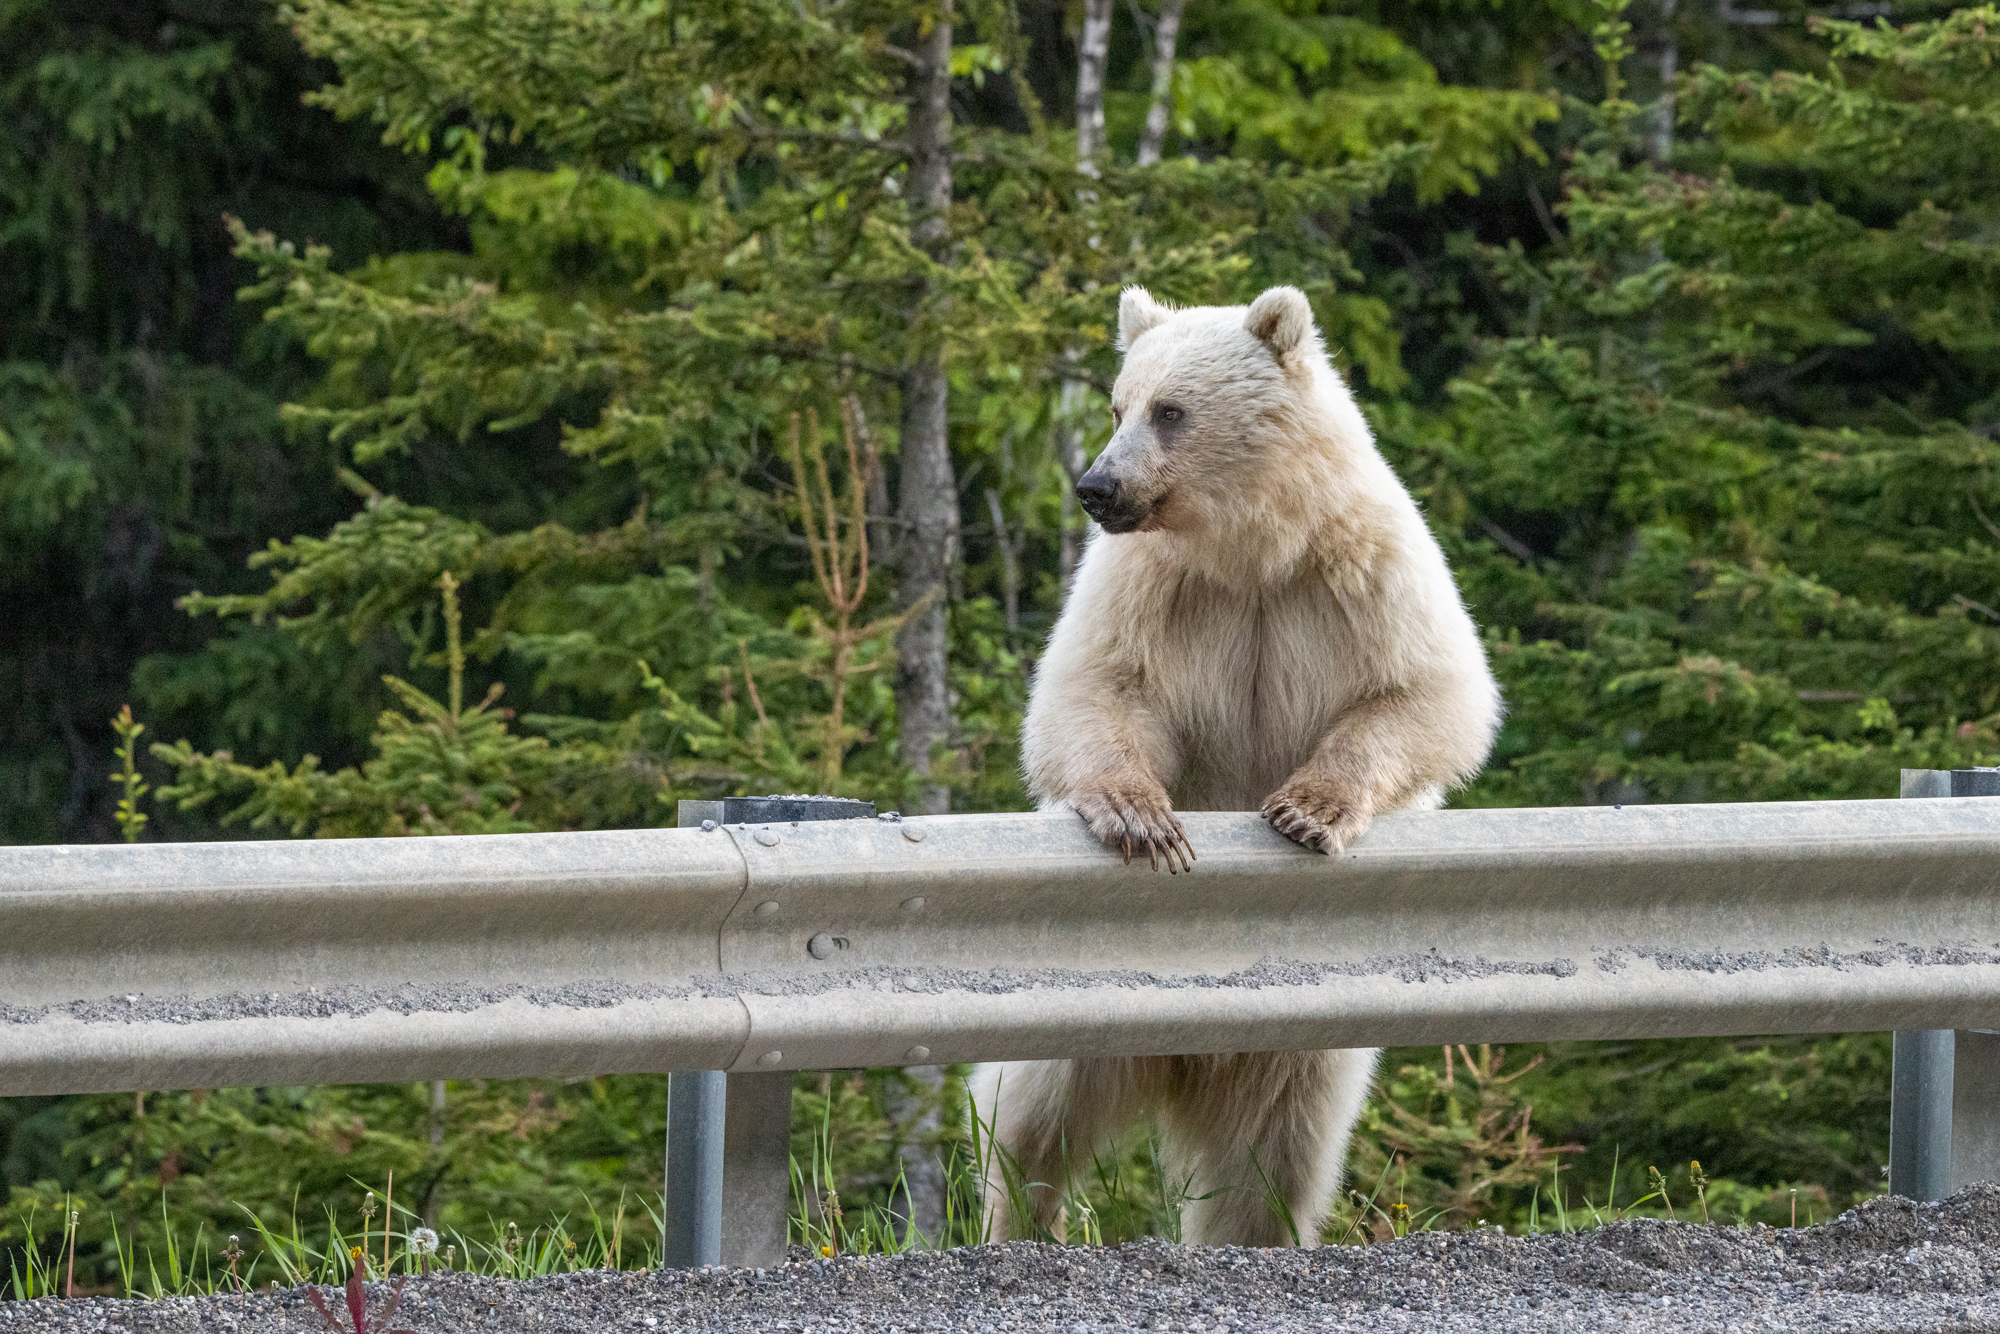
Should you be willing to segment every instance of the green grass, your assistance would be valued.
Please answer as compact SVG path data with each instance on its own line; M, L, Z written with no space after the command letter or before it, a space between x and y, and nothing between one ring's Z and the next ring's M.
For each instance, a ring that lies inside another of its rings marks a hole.
M262 1286L339 1285L360 1262L369 1278L450 1270L492 1277L527 1279L591 1269L649 1269L660 1264L661 1215L655 1201L620 1199L607 1215L585 1198L578 1214L555 1217L525 1232L515 1223L491 1221L484 1237L453 1230L431 1241L416 1218L399 1205L378 1225L364 1202L362 1218L344 1223L331 1213L308 1228L295 1215L281 1231L251 1217L245 1233L218 1238L204 1221L186 1229L163 1217L165 1242L156 1247L116 1243L124 1297L151 1298L204 1295ZM927 1235L894 1210L873 1201L843 1210L823 1152L790 1161L793 1189L791 1241L822 1255L871 1255L979 1244L988 1238L976 1188L986 1169L997 1168L1017 1218L1030 1218L1030 1196L1059 1184L1026 1181L980 1127L967 1148L946 1158L947 1208L943 1229ZM1165 1184L1154 1141L1148 1136L1137 1152L1096 1159L1060 1191L1062 1230L1040 1229L1036 1239L1084 1245L1114 1244L1146 1235L1177 1238L1179 1208L1192 1197ZM1676 1210L1662 1175L1648 1191L1620 1202L1616 1172L1603 1200L1573 1193L1556 1170L1539 1192L1523 1233L1574 1233L1638 1216L1699 1220L1695 1188ZM1322 1236L1326 1244L1366 1244L1419 1232L1452 1230L1440 1208L1417 1209L1398 1197L1386 1169L1365 1193L1353 1188ZM10 1256L9 1295L18 1300L64 1295L66 1221L50 1232L32 1212L25 1219L27 1241ZM1286 1218L1282 1202L1273 1202L1273 1213Z
M524 1233L515 1222L490 1222L490 1239L454 1229L438 1236L400 1205L379 1226L373 1219L371 1190L358 1227L346 1226L329 1210L321 1225L303 1226L295 1213L284 1230L273 1229L244 1209L249 1221L244 1233L216 1238L205 1219L188 1229L162 1214L164 1241L158 1247L134 1245L113 1225L121 1295L132 1299L206 1295L262 1285L344 1284L355 1263L365 1264L368 1279L450 1270L494 1277L528 1279L588 1269L657 1267L660 1259L660 1214L651 1202L620 1199L608 1218L587 1199L581 1200L582 1220L573 1225L571 1215L556 1217ZM9 1295L18 1300L66 1295L63 1245L50 1246L28 1214L25 1241L10 1257Z
M360 1252L369 1278L446 1269L518 1280L593 1268L654 1268L662 1254L659 1196L578 1188L568 1213L539 1213L543 1221L527 1230L504 1215L431 1233L395 1193L393 1174L375 1190L352 1174L345 1210L321 1202L317 1209L240 1203L197 1214L158 1200L158 1216L115 1213L109 1226L109 1255L77 1247L76 1219L89 1200L45 1194L1 1221L10 1296L21 1299L68 1293L72 1266L86 1278L76 1291L150 1297L197 1295L271 1284L342 1284ZM1569 1160L1586 1156L1580 1145L1550 1146L1532 1134L1500 1052L1463 1050L1439 1072L1404 1067L1406 1089L1390 1084L1356 1143L1353 1179L1319 1238L1326 1244L1366 1244L1422 1232L1498 1227L1515 1234L1568 1233L1636 1216L1741 1224L1752 1216L1783 1223L1786 1203L1804 1205L1796 1220L1807 1225L1832 1215L1824 1193L1801 1185L1755 1188L1703 1176L1698 1163L1672 1173L1643 1168L1644 1182L1616 1145L1595 1188ZM981 1183L993 1181L1036 1240L1103 1246L1155 1235L1176 1241L1191 1183L1170 1177L1153 1136L1139 1131L1081 1163L1066 1158L1061 1181L1032 1181L961 1101L935 1148L945 1181L943 1224L926 1233L908 1218L904 1161L887 1144L855 1080L839 1086L826 1079L817 1097L801 1091L791 1159L791 1241L818 1254L881 1254L979 1244L988 1240ZM1300 1230L1258 1163L1254 1179L1229 1188L1258 1192L1294 1239ZM1030 1204L1053 1194L1057 1204L1045 1226ZM232 1211L243 1220L232 1233L226 1227Z
M37 1211L31 1209L23 1219L27 1241L25 1247L9 1255L9 1288L16 1299L58 1295L63 1275L62 1263L63 1251L69 1240L68 1226L62 1233L62 1244L56 1248L54 1255L45 1255L39 1241L37 1230Z
M328 1216L308 1228L295 1216L279 1231L252 1217L245 1233L217 1238L204 1221L186 1229L163 1216L165 1241L159 1247L116 1244L123 1296L137 1298L205 1295L260 1286L337 1285L347 1280L358 1248L370 1278L445 1270L521 1280L589 1269L649 1269L659 1265L661 1217L655 1201L620 1199L608 1214L582 1198L579 1214L556 1217L523 1233L517 1223L491 1221L484 1237L453 1230L431 1241L409 1210L394 1205L385 1226L374 1221L370 1191L358 1221ZM1057 1183L1028 1182L980 1126L968 1147L946 1158L947 1206L943 1229L927 1235L895 1211L873 1201L843 1210L823 1152L791 1160L793 1199L791 1241L822 1255L871 1255L979 1244L988 1238L976 1188L985 1171L996 1168L1017 1218L1033 1217L1027 1202L1036 1191L1058 1189ZM1148 1136L1137 1152L1096 1159L1061 1191L1062 1232L1040 1229L1038 1240L1101 1246L1148 1235L1176 1238L1179 1209L1192 1197L1165 1184L1154 1141ZM1694 1186L1676 1210L1663 1175L1655 1173L1649 1190L1620 1202L1617 1171L1601 1201L1568 1189L1557 1169L1538 1193L1524 1233L1572 1233L1635 1217L1700 1218ZM1398 1197L1387 1169L1366 1193L1354 1188L1322 1237L1328 1245L1358 1244L1442 1229L1443 1209L1417 1209ZM50 1232L32 1212L25 1218L27 1242L10 1257L9 1292L15 1300L64 1295L66 1221ZM1275 1215L1289 1217L1264 1182ZM1134 1159L1148 1170L1132 1173Z

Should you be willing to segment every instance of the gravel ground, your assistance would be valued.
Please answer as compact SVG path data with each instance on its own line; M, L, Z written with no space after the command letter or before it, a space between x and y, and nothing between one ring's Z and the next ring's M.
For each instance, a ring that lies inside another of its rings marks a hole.
M1670 1330L2000 1331L2000 1186L1983 1185L1933 1206L1883 1198L1811 1230L1733 1229L1635 1220L1569 1236L1509 1237L1491 1232L1420 1235L1380 1245L1299 1251L1184 1247L1154 1242L1099 1249L1016 1244L896 1257L795 1260L780 1269L577 1273L528 1283L448 1275L410 1282L394 1324L421 1334L595 1331L849 1331L1091 1332L1130 1329L1191 1331ZM0 1303L0 1334L322 1331L324 1324L298 1291L144 1302L97 1299Z

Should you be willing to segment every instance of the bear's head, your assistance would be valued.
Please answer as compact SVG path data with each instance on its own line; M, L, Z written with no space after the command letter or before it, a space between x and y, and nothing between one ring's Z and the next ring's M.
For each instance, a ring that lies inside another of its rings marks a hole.
M1306 296L1294 287L1266 289L1250 306L1175 308L1156 301L1141 287L1126 288L1119 306L1119 343L1125 358L1113 391L1114 436L1075 488L1082 506L1108 533L1210 527L1207 519L1237 512L1273 481L1270 469L1285 466L1285 456L1332 375Z

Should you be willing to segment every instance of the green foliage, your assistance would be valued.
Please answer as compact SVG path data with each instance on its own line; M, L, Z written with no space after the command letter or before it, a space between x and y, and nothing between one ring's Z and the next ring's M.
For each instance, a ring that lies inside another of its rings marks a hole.
M1522 1091L1544 1059L1538 1055L1507 1070L1505 1048L1478 1047L1444 1047L1441 1069L1431 1058L1400 1064L1378 1080L1378 1091L1357 1128L1348 1187L1327 1229L1335 1239L1380 1239L1417 1230L1457 1230L1490 1222L1527 1228L1535 1198L1566 1152L1575 1153L1580 1145L1546 1145L1534 1122L1534 1104Z
M1997 200L1958 195L1959 216L1911 199L1894 173L1866 196L1796 198L1821 161L1856 161L1856 135L1871 134L1918 171L1924 106L1986 30L1970 12L1864 41L1839 26L1832 55L1869 91L1848 93L1807 75L1694 73L1682 115L1714 134L1676 151L1711 173L1669 172L1630 152L1631 105L1607 100L1570 172L1564 244L1533 260L1518 246L1491 255L1523 318L1460 381L1439 435L1407 434L1406 466L1428 479L1432 511L1450 530L1462 580L1481 611L1512 710L1498 758L1472 799L1496 804L1893 796L1897 769L1990 762L1996 754L1994 559L1995 454L1983 431L1999 385L1990 368L1994 252L1978 221ZM1615 56L1623 40L1609 19L1600 44ZM1954 82L1962 108L1984 85Z
M1706 1202L1711 1222L1788 1225L1796 1193L1800 1222L1823 1220L1886 1189L1889 1035L1550 1043L1507 1049L1405 1049L1385 1052L1377 1092L1357 1130L1350 1179L1328 1239L1378 1239L1415 1230L1497 1225L1512 1231L1565 1230L1637 1214L1686 1220L1701 1214L1687 1164L1707 1164Z
M1604 1189L1613 1152L1628 1164L1669 1166L1697 1159L1730 1187L1728 1222L1742 1216L1772 1224L1786 1221L1784 1189L1803 1188L1822 1217L1879 1193L1886 1187L1889 1035L1868 1035L1553 1045L1528 1094L1541 1108L1544 1131L1586 1143L1587 1151L1573 1162L1574 1181Z
M507 711L494 708L505 687L496 682L478 705L463 706L464 652L456 581L448 571L440 579L449 698L443 705L402 679L387 676L385 683L405 708L382 713L372 742L377 755L362 766L327 774L311 754L289 769L277 760L260 769L237 762L229 752L199 753L186 741L154 748L154 756L177 771L175 782L162 786L158 797L192 811L218 798L244 800L221 818L225 825L246 819L256 829L280 824L294 836L347 837L525 832L571 826L584 815L573 809L576 788L588 794L589 766L613 764L620 754L599 742L576 742L557 750L544 738L511 735Z
M80 1207L76 1277L79 1288L152 1291L154 1269L173 1291L192 1273L211 1270L228 1234L250 1238L251 1278L344 1277L347 1245L359 1244L367 1195L392 1198L398 1252L411 1228L424 1222L458 1243L458 1265L506 1254L509 1222L547 1241L558 1222L568 1238L594 1234L593 1205L609 1233L623 1205L625 1262L639 1263L658 1239L644 1202L657 1203L666 1107L664 1076L620 1076L580 1082L452 1082L440 1106L428 1084L345 1088L228 1090L84 1097L66 1103L64 1176L17 1187L0 1227L0 1245L21 1249L30 1211L45 1219L67 1199ZM378 1254L387 1213L376 1216L368 1249ZM179 1277L169 1277L169 1246L181 1255Z
M1555 99L1541 92L1508 92L1444 85L1429 62L1394 32L1331 6L1237 0L1233 3L1196 8L1183 47L1186 63L1176 72L1175 105L1182 134L1205 146L1225 142L1235 155L1317 165L1369 159L1386 143L1420 143L1427 150L1408 167L1419 198L1429 203L1457 191L1474 192L1514 154L1541 157L1534 126L1557 116Z
M117 753L122 769L112 775L113 781L119 784L123 792L115 816L125 843L136 843L150 817L139 809L139 803L150 789L137 771L137 738L145 729L144 725L135 721L127 704L113 722L113 728L119 740Z
M139 2L101 6L13 0L0 7L0 298L9 318L0 327L0 596L11 610L0 654L0 840L91 841L117 832L110 792L99 783L117 743L106 721L133 693L132 666L147 655L198 655L209 630L173 613L171 599L191 586L243 587L242 556L271 534L324 527L340 513L325 485L333 460L321 440L285 438L276 427L276 401L309 388L313 369L266 335L234 300L243 276L229 252L224 209L264 225L309 231L354 263L371 248L405 246L440 232L416 171L359 135L297 105L299 93L319 77L264 7ZM293 702L278 691L258 690L231 701L272 721ZM373 710L353 698L320 710L334 734ZM160 723L160 702L140 691L137 700Z

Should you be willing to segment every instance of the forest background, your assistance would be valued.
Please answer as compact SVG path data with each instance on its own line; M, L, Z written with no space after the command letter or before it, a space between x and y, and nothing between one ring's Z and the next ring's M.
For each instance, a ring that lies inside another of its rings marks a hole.
M1745 9L1699 0L879 0L821 5L780 0L303 0L280 8L231 0L0 0L0 697L0 836L11 842L415 834L672 824L678 797L830 790L911 812L1019 808L1014 738L1035 658L1085 534L1068 486L1107 434L1111 309L1126 282L1182 302L1243 300L1274 281L1302 286L1399 473L1419 496L1485 632L1511 711L1491 766L1459 803L1508 805L1893 796L1898 767L1992 763L2000 752L2000 474L1994 449L2000 13L1911 3ZM79 1204L79 1268L114 1284L113 1223L142 1244L352 1211L393 1168L413 1215L492 1235L658 1188L665 1081L631 1077L399 1087L233 1090L0 1102L1 1247ZM1652 1166L1685 1203L1693 1159L1723 1217L1823 1216L1883 1187L1888 1043L1879 1035L1389 1052L1354 1174L1412 1207L1352 1230L1527 1220L1623 1189ZM801 1078L796 1141L851 1201L925 1213L909 1187L963 1132L939 1072L870 1071ZM1111 1236L1172 1226L1138 1141L1091 1194ZM132 785L110 782L124 705L147 727Z

